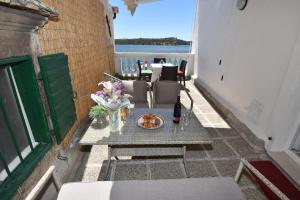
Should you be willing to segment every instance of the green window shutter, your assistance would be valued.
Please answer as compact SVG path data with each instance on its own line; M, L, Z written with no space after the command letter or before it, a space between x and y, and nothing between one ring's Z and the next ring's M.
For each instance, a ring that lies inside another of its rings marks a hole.
M4 65L13 63L22 62L26 60L29 60L27 59L31 57L27 56L18 56L16 57L12 57L8 58L0 59L0 65Z
M29 56L25 61L21 62L11 65L11 67L18 89L23 105L34 136L36 141L41 142L47 143L51 141L49 135L49 131L45 114L44 108L41 100L37 83L33 64L32 60Z
M68 60L66 55L62 53L57 54L42 56L38 58L41 70L41 74L44 84L46 94L48 102L53 125L55 135L58 143L62 141L67 133L73 125L76 120L76 114L75 107L73 99L73 92L69 73Z

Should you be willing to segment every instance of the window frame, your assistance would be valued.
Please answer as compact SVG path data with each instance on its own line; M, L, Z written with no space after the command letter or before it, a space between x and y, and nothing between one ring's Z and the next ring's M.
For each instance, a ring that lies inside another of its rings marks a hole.
M52 143L49 130L46 119L46 116L43 116L38 123L44 123L39 127L35 127L32 131L35 141L39 142L38 145L31 149L31 151L21 162L14 170L10 171L7 167L8 166L0 152L0 161L3 165L7 173L8 177L1 183L0 188L0 195L3 200L10 199L14 195L17 190L31 174L33 170L45 155L49 151L52 146ZM9 74L10 82L12 83L11 73L13 73L15 79L16 79L15 74L18 66L18 70L22 70L22 64L27 73L27 77L24 75L25 78L20 82L17 83L18 80L13 80L16 81L12 85L13 89L13 93L16 100L19 113L20 113L27 137L28 137L28 131L23 114L24 110L22 111L19 99L20 98L28 118L28 111L30 108L28 101L30 98L35 100L38 105L35 104L35 108L39 110L37 114L45 115L45 111L41 100L41 96L39 92L36 76L31 56L19 56L17 57L8 58L4 59L0 59L0 68L6 68L10 66L11 67L7 69L11 69ZM30 95L24 92L18 97L16 90L16 86L20 91L19 87L22 81L29 77L34 80L29 80L27 86L33 86L26 89L30 88ZM27 104L24 104L24 97L28 98L27 99ZM28 123L32 126L32 118ZM31 118L35 116L34 114Z

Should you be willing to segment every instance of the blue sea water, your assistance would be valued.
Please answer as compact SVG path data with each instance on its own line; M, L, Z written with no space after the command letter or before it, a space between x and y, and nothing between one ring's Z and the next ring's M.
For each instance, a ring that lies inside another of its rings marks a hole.
M188 45L179 45L173 46L155 45L116 45L115 47L115 51L118 52L143 52L162 53L189 53L190 51L190 46Z

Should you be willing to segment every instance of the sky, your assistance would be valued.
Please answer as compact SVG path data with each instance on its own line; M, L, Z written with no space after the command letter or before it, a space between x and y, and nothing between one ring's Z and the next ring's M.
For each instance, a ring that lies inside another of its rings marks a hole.
M195 8L195 0L163 0L149 3L139 4L136 10L134 15L132 17L130 12L124 4L123 0L109 0L110 4L119 8L119 12L116 19L114 21L114 25L115 39L126 38L152 38L175 37L181 39L187 40L191 40L192 36L194 18Z

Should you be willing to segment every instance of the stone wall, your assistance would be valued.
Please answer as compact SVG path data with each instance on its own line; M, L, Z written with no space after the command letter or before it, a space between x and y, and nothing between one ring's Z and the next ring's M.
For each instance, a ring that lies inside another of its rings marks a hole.
M48 6L56 8L60 13L58 21L49 21L43 28L39 30L39 34L41 50L44 55L62 52L68 55L69 61L69 66L73 89L77 97L75 102L77 115L77 121L76 123L67 135L63 143L66 146L69 142L73 132L77 128L78 124L87 114L93 103L89 95L97 89L97 83L102 80L103 72L113 73L114 69L114 48L108 38L106 21L104 16L104 5L98 0L90 0L86 1L78 0L66 0L62 1L52 0L46 0L44 1Z
M71 150L67 148L76 130L76 134L82 134L82 130L78 129L80 122L85 121L90 107L94 104L89 95L97 90L97 83L103 80L103 72L114 73L114 48L112 39L108 38L105 13L108 13L100 0L90 0L86 1L80 0L65 0L61 1L53 0L43 0L48 6L56 8L60 12L59 19L55 21L50 20L41 28L36 32L32 33L30 38L26 41L32 47L19 52L14 52L10 55L2 55L2 57L31 54L36 62L36 55L42 55L53 54L63 52L68 56L71 79L74 92L77 96L75 103L77 116L77 121L69 132L61 145L52 148L39 163L27 180L20 187L18 191L12 199L17 200L24 199L36 184L37 182L46 171L50 165L54 164L56 168L55 172L62 183L66 178L77 157L78 152L77 148ZM67 161L60 160L56 158L61 147L66 150ZM9 48L18 49L9 43ZM12 51L2 51L5 53ZM35 66L38 72L39 68Z
M28 12L25 12L21 10L14 9L0 5L0 22L1 26L0 31L0 59L12 57L17 56L30 55L34 56L39 54L39 50L36 45L38 40L37 38L37 34L34 30L39 26L47 21L47 18L40 15Z

